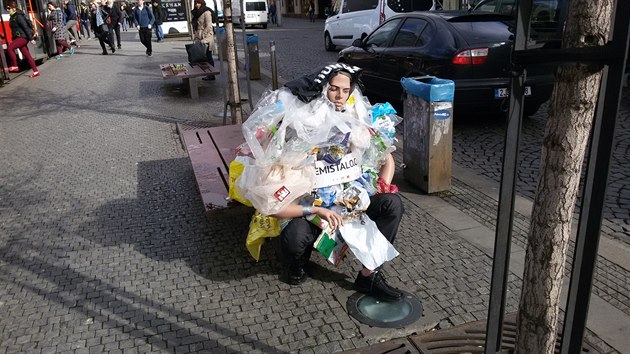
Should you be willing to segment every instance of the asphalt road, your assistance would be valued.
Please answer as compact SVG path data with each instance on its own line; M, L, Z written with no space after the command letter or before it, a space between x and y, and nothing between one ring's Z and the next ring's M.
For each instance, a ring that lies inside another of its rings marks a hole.
M302 19L284 18L282 27L271 26L267 29L248 29L247 33L258 34L261 68L271 71L270 48L270 41L275 41L278 72L281 80L289 80L314 71L328 63L337 61L337 52L328 52L324 49L323 34L324 23L322 19L314 23ZM467 116L455 117L453 152L454 162L475 172L499 182L500 178L505 123L503 118L470 112ZM630 91L626 88L623 92L622 104L616 132L615 147L611 162L606 203L602 228L603 233L630 244L630 146ZM525 120L522 131L517 192L522 196L533 199L537 183L540 151L547 115L546 104L536 114ZM236 38L242 38L240 30Z

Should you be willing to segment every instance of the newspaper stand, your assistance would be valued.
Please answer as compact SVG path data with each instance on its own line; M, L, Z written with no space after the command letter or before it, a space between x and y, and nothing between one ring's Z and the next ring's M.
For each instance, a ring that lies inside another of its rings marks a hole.
M449 190L451 185L452 159L452 129L454 85L454 81L431 77L401 78L401 84L405 90L404 109L404 148L403 157L405 168L403 177L426 193L432 193Z

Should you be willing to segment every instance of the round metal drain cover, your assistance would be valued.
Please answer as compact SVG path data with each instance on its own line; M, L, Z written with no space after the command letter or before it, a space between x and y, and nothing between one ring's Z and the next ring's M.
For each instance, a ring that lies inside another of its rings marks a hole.
M356 293L349 297L346 304L349 314L360 322L372 327L389 328L397 328L406 326L415 322L422 316L422 304L418 298L412 294L402 290L404 297L397 301L381 301L374 297L360 293Z

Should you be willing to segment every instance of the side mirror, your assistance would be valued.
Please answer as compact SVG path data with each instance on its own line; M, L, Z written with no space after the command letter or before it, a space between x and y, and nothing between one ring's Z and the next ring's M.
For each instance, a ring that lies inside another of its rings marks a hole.
M352 42L352 46L360 48L363 48L365 46L363 40L359 38L357 39L356 39Z

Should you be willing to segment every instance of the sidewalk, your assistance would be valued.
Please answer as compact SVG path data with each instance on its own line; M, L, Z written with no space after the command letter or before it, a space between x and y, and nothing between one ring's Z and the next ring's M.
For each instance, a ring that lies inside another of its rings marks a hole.
M360 325L347 315L344 307L359 265L350 256L337 269L326 264L322 257L313 256L316 276L297 288L284 283L285 271L271 243L264 246L260 263L252 260L244 246L249 219L238 216L231 220L209 220L204 216L188 159L174 128L176 123L220 125L223 111L222 77L201 84L199 101L189 100L178 82L161 80L158 64L185 61L185 39L154 43L153 57L147 59L134 31L123 36L123 49L110 56L101 56L96 41L85 42L74 57L41 65L41 78L31 79L23 75L0 89L0 149L2 153L0 197L0 352L89 352L328 353L354 349L433 328L445 328L486 318L497 188L494 184L456 167L451 192L435 196L422 195L398 178L406 210L395 245L402 254L384 269L391 283L417 295L424 303L426 316L417 323L401 330L379 330ZM630 305L627 299L630 280L629 251L611 240L602 240L598 273L590 310L588 339L601 353L628 352L630 333ZM515 237L506 312L516 312L522 269L522 236ZM519 235L527 229L527 218L531 204L519 198L517 226ZM268 72L263 69L263 80L252 83L253 103L270 84ZM245 85L241 85L242 98L247 97Z

